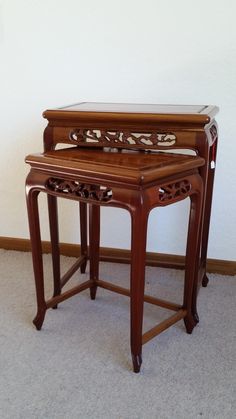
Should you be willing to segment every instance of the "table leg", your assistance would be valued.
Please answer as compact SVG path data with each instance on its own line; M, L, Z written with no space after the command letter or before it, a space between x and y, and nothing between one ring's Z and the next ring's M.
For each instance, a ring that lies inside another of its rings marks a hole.
M188 232L186 253L185 276L184 295L184 299L183 306L187 311L187 315L184 319L186 329L187 333L191 334L193 329L196 325L198 321L197 306L196 306L198 283L198 277L200 257L200 243L199 238L201 223L202 201L202 195L199 193L195 193L190 196L191 205L190 208L189 225Z
M80 216L80 225L81 245L81 255L86 257L80 268L81 272L81 273L85 273L86 268L87 264L88 247L87 244L87 204L83 202L80 202L79 204Z
M33 321L34 324L39 331L42 326L47 308L44 295L44 283L43 268L42 249L41 240L39 219L38 206L38 191L30 187L29 183L26 187L26 193L28 216L31 242L33 265L34 273L36 290L37 306L37 313Z
M203 223L202 247L201 252L201 264L204 270L204 275L202 280L202 284L205 288L206 287L209 281L209 280L206 274L207 253L208 245L209 233L210 221L211 213L212 201L213 189L214 181L215 169L210 168L208 174L207 186L206 191L206 196L205 207Z
M142 208L134 209L131 213L131 276L130 280L131 312L131 350L134 372L139 373L142 361L142 336L143 314L145 279L146 246L147 229L148 219L148 212Z
M61 291L61 285L60 280L61 276L60 271L60 259L59 238L58 215L57 201L57 197L51 195L47 195L48 205L49 224L50 232L51 246L52 258L53 274L54 288L53 297L60 295ZM52 308L56 309L57 305Z
M100 234L100 207L97 205L89 204L89 243L90 265L90 279L95 283L90 289L90 296L93 301L96 297L97 285L95 284L99 279L99 256Z

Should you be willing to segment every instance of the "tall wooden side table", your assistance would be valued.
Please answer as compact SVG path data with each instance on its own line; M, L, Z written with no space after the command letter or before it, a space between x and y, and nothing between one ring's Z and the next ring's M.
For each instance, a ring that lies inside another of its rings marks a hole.
M206 269L209 232L216 161L218 137L218 127L214 118L219 109L215 106L201 105L203 106L174 105L98 103L84 102L56 109L46 110L42 115L49 121L44 133L44 150L48 151L56 148L58 144L76 145L80 147L111 147L129 149L134 148L138 150L158 150L165 151L174 149L179 150L193 150L199 156L204 158L205 164L200 170L204 188L203 208L200 237L200 261L194 287L193 300L193 311L196 321L199 321L196 304L199 285L207 286L208 280ZM52 249L54 276L59 276L59 257L57 211L56 197L49 198L49 210L50 228L52 240ZM81 261L83 260L81 271L85 271L87 256L87 237L86 230L87 226L86 203L80 203L81 247ZM169 262L168 267L177 267ZM179 263L179 267L184 268L184 264ZM99 225L99 215L97 215L97 221Z

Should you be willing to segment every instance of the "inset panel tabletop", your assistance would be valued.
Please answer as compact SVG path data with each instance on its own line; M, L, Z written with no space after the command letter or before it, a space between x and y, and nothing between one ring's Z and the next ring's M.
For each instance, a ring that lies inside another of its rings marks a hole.
M203 125L208 124L218 111L218 108L214 106L202 105L177 105L143 104L112 103L82 102L76 104L70 105L56 109L50 109L45 111L43 116L49 120L57 119L85 121L94 122L98 121L126 123L137 123L137 120L140 124L149 123L155 123L168 122L173 123L175 122L185 124L199 124Z

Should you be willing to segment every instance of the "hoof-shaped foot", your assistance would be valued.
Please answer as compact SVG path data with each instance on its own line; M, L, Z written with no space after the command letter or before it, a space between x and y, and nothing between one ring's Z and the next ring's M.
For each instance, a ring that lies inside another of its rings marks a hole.
M136 373L139 373L140 371L141 366L142 362L142 355L140 354L141 355L136 355L132 354L133 367L133 371Z
M61 292L61 289L57 290L56 289L53 295L53 298L60 296ZM52 309L57 309L58 308L58 304L56 303L53 307L52 305Z
M203 287L207 287L209 280L206 274L204 274L204 276L202 280L202 285Z
M38 312L36 316L33 321L33 323L35 326L37 330L41 330L42 325L45 317L46 310L42 311L44 312Z
M190 334L191 334L193 330L197 323L196 321L192 315L188 316L187 315L184 319L184 321L187 333Z
M97 289L97 286L90 288L90 297L93 301L94 299L95 301Z
M196 311L192 313L194 319L197 325L198 322L199 324L199 317L197 312Z
M86 260L85 263L84 261L80 267L80 270L81 274L84 274L86 270L87 262Z

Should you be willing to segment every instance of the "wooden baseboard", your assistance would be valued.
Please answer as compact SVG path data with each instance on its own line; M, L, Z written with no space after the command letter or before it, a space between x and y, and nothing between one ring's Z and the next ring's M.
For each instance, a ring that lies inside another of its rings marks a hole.
M147 256L146 261L148 266L155 266L169 268L183 269L184 265L184 256L150 252L147 252ZM130 263L130 250L101 247L100 250L100 260L109 262L122 263ZM207 271L210 273L216 273L224 275L236 275L236 261L232 261L216 259L208 259L207 264ZM0 237L0 248L8 250L27 251L31 251L30 239L25 239L6 237ZM62 255L73 257L78 257L80 254L80 245L65 243L60 243L60 250ZM46 241L42 241L43 253L50 253L51 249L50 242Z

